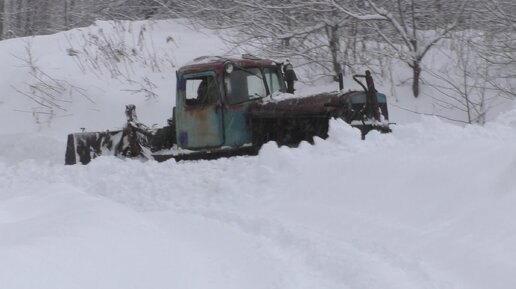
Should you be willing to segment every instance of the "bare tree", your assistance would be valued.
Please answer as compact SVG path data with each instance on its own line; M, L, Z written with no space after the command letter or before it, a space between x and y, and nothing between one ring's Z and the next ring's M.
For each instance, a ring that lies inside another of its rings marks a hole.
M420 82L422 70L422 61L429 51L452 31L464 23L463 12L469 0L445 2L438 0L397 0L393 1L381 0L318 0L314 1L288 0L279 2L270 0L184 1L178 0L174 2L183 8L184 14L198 19L212 28L232 29L238 32L233 44L252 46L274 57L296 56L301 60L301 64L316 64L334 77L343 71L350 59L357 61L357 54L367 50L367 42L381 42L380 47L384 55L388 49L390 57L396 57L406 63L412 70L412 88L415 98L420 94Z
M343 13L359 20L366 21L374 30L380 38L392 51L393 55L405 62L412 70L413 75L412 88L414 96L418 98L420 91L420 81L422 69L421 65L422 61L429 51L432 48L458 26L467 0L462 0L460 4L454 10L453 17L445 21L432 21L428 13L437 9L442 9L441 2L436 0L434 3L435 7L431 7L426 1L410 0L382 1L366 0L366 4L361 7L355 6L354 10L342 5L341 1L329 0L330 4L336 7ZM389 28L382 24L387 22Z
M485 40L481 42L476 43L479 50L481 50L481 56L489 63L493 70L490 81L492 85L505 95L513 97L516 97L516 70L515 66L516 62L516 20L513 16L516 11L516 2L505 0L490 0L484 3L484 7L487 11L483 16L484 23L489 22L484 28L486 32Z
M196 19L208 28L229 30L236 33L228 40L236 47L252 47L273 58L283 58L292 57L297 59L297 65L309 65L319 67L327 75L335 77L349 67L348 60L358 61L356 46L363 38L360 34L360 29L366 29L357 20L342 13L335 7L323 1L308 2L299 0L288 0L279 2L271 0L243 0L209 1L192 0L190 1L173 1L180 9L169 8L172 13L177 13L188 18Z
M158 12L159 4L153 0L114 0L110 1L94 0L12 0L8 1L4 0L0 0L0 32L9 37L17 37L22 36L53 33L75 27L86 26L100 19L108 20L117 19L148 19Z
M451 111L455 116L454 121L468 123L485 124L487 113L500 99L500 91L492 85L492 68L488 61L479 55L478 45L472 42L483 38L483 32L467 30L454 33L453 47L447 53L445 67L428 72L425 79L429 86L433 87L438 93L431 96L433 98L435 106L444 111ZM457 111L462 112L463 117L456 113Z

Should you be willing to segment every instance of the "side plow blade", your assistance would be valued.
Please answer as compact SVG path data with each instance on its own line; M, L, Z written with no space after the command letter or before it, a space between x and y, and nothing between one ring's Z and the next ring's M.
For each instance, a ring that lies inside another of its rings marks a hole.
M122 140L123 140L124 133L121 129L120 131L90 132L76 133L68 135L66 152L65 157L65 165L72 165L78 163L87 164L94 158L101 155L117 155L120 148L123 144Z
M67 146L65 156L65 165L71 165L79 163L87 164L93 159L101 155L111 155L123 157L138 157L147 159L151 157L150 152L150 145L156 132L144 125L138 122L134 105L126 105L127 125L121 130L98 132L85 132L69 134L67 140ZM161 146L161 143L156 144Z

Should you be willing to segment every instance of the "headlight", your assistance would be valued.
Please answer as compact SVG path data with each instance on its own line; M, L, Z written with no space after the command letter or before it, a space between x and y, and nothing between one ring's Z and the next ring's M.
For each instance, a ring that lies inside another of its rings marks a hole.
M227 61L224 65L225 71L227 74L231 74L232 73L234 69L234 64L229 61Z

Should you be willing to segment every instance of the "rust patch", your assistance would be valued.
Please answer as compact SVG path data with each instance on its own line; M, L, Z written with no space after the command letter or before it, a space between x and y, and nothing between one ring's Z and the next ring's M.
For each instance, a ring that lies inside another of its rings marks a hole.
M204 106L190 107L185 109L185 112L192 117L202 122L206 122L208 119L212 111L215 107L214 105L208 105Z
M250 115L254 116L269 117L285 116L287 115L291 116L302 115L326 115L342 105L346 104L347 96L346 94L338 93L324 93L308 97L289 99L276 102L270 102L262 104L256 104L251 107L250 111Z

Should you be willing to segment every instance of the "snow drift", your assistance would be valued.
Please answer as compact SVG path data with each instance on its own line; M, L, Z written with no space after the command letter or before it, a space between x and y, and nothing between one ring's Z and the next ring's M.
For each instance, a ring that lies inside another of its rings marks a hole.
M455 126L430 117L415 123L396 125L391 134L370 133L365 141L360 141L360 132L341 121L332 121L328 140L317 139L314 146L304 143L293 149L266 143L258 156L204 161L159 163L101 157L87 166L63 166L65 133L77 124L64 122L36 134L34 125L12 110L12 103L23 103L5 95L1 106L3 123L18 123L3 130L0 148L0 288L354 288L397 288L511 289L516 287L516 230L514 225L516 196L516 150L516 108L484 126ZM100 125L106 117L111 124L117 121L109 116L126 102L119 86L101 86L117 82L91 79L91 89L110 91L119 96L97 103L114 105L105 107L106 113L96 114ZM182 30L184 44L176 37L179 48L194 40L201 42L205 39L189 30ZM52 51L49 38L39 36L34 42L42 54ZM161 94L159 100L141 103L149 111L160 106ZM64 66L56 55L56 64L64 75L76 69ZM10 40L0 44L16 48L22 47L22 40ZM73 113L86 115L90 107L77 106Z

